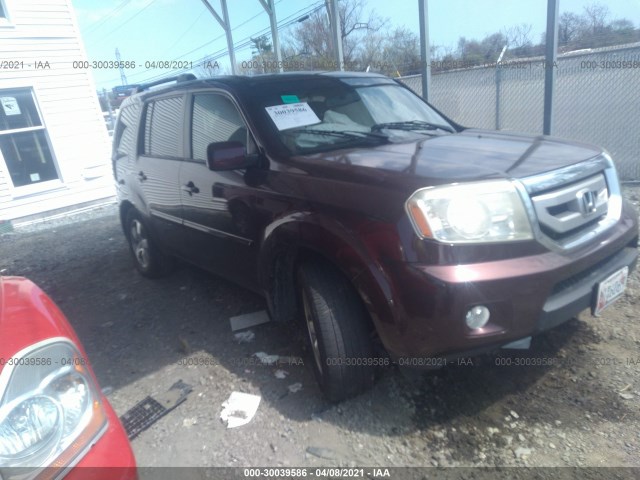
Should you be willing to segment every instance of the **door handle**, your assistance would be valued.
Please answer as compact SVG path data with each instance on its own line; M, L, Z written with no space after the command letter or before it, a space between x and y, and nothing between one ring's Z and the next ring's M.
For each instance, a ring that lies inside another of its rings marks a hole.
M190 180L187 184L181 187L183 191L187 192L190 195L196 193L196 194L200 192L199 188L191 181Z
M147 180L147 176L145 175L143 171L140 171L137 176L139 181L142 182L146 180Z

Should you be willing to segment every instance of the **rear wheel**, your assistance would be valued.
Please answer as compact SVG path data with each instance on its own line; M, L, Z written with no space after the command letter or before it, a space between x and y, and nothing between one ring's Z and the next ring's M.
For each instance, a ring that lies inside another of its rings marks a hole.
M157 278L165 275L169 273L173 266L173 259L161 252L150 235L146 225L138 211L132 208L127 214L125 226L126 225L127 238L130 248L137 270L143 275L150 278Z
M324 395L331 401L337 402L364 392L374 385L374 368L371 363L373 349L368 324L367 314L354 288L341 273L329 265L319 261L307 261L298 268L298 287L308 341L313 355L314 370Z

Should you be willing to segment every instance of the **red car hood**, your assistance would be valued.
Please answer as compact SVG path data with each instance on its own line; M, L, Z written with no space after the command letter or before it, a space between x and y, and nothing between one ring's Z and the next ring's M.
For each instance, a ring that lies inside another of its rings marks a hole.
M0 277L0 358L7 360L25 348L46 339L56 337L64 337L73 341L75 345L81 348L75 333L53 301L37 286L29 280L21 277ZM3 367L6 362L0 362L0 372Z

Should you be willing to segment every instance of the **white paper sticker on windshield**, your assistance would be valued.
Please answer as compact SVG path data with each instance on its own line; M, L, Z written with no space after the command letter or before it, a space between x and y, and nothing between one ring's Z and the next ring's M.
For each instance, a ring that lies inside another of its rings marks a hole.
M13 97L0 97L0 103L2 106L4 112L6 116L16 115L20 115L21 113L17 100Z
M293 128L302 127L315 124L322 122L306 102L295 103L272 106L265 108L267 112L277 127L280 131Z

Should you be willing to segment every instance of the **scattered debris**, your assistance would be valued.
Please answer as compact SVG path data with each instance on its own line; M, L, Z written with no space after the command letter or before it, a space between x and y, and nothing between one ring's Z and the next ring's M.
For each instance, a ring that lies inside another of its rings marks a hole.
M187 355L191 354L191 348L188 342L184 337L180 336L178 336L178 340L180 344L179 346L179 350L183 353Z
M279 360L280 356L278 355L270 355L264 352L258 352L254 355L265 365L273 365Z
M288 388L289 392L294 393L298 392L298 391L302 390L302 383L298 382L295 383L288 386Z
M289 374L289 372L282 370L279 369L274 372L274 376L279 379L285 379Z
M625 387L618 391L621 393L626 391L631 388L632 385L631 384L627 384Z
M626 400L630 400L634 398L633 394L627 393L619 393L619 396L624 399Z
M185 428L189 428L194 425L197 424L197 420L194 416L193 418L187 418L183 419L183 425Z
M518 448L514 450L514 453L515 457L519 459L530 456L533 450L529 448L519 447Z
M248 331L239 332L234 334L234 336L235 340L239 343L249 343L254 340L255 336L254 332L250 330L246 330Z
M119 418L124 427L129 439L133 439L140 433L148 428L159 419L174 409L187 398L188 394L192 392L192 387L178 379L167 392L157 395L155 397L148 396L133 407Z
M322 447L315 447L311 446L306 449L306 452L317 457L330 460L336 460L340 458L338 453L330 449Z
M515 419L519 419L519 416L515 411L511 410L510 413L511 416Z
M250 422L256 413L261 400L261 396L234 391L222 405L223 409L220 415L221 421L226 422L227 428L233 428L244 425Z
M107 396L111 394L113 391L113 387L109 386L105 386L107 387L102 388L102 391L103 395Z
M230 319L231 330L236 331L244 329L265 323L269 323L270 319L267 312L264 310L259 311L251 313L232 317Z

